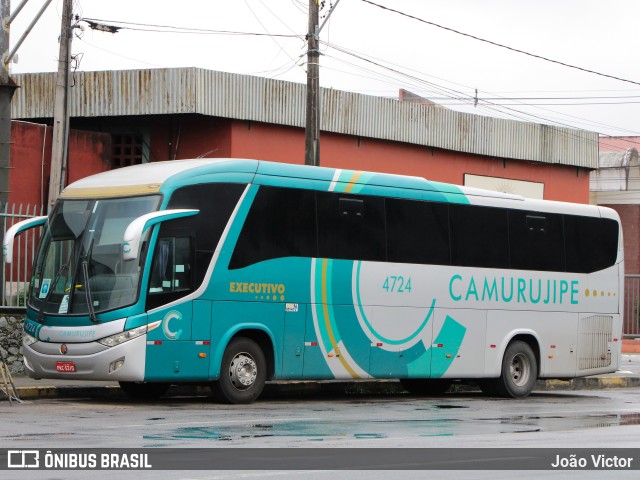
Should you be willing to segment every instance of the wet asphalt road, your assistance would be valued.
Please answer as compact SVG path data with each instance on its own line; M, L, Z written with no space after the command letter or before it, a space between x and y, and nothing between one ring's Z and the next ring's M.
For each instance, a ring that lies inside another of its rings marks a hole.
M387 398L366 396L293 400L269 400L243 406L218 405L205 397L171 398L149 403L139 403L97 399L37 400L10 407L5 403L0 406L0 437L4 448L138 448L157 447L190 448L238 447L323 448L382 447L386 448L485 447L531 448L535 447L638 448L640 453L640 389L614 389L593 391L536 393L523 400L489 399L475 393L456 393L441 397L396 396ZM298 478L303 472L232 472L118 472L118 478L262 478ZM87 478L86 472L30 472L29 478ZM465 478L507 478L507 472L465 472ZM366 473L349 472L347 478L389 478L389 472ZM525 472L520 478L556 478L557 472ZM603 478L601 472L563 472L563 479L579 473L581 478ZM433 472L410 472L404 478L435 478ZM305 478L330 478L327 472L305 472ZM238 470L242 470L242 451L234 448L229 453L238 457ZM91 478L107 478L108 472L91 472ZM606 472L622 479L634 472ZM18 478L6 474L15 472L0 472L0 478Z

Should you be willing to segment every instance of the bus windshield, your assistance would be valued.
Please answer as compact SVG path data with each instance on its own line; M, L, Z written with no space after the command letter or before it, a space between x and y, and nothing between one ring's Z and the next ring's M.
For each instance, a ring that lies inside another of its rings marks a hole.
M122 257L122 245L125 229L135 218L158 209L161 196L153 195L130 198L75 200L59 200L52 216L43 234L29 289L29 304L41 313L60 314L92 314L131 305L137 300L141 261L123 262Z

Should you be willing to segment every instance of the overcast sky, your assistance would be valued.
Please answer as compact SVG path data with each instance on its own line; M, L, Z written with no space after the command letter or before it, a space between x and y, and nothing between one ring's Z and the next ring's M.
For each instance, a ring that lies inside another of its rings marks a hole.
M610 135L640 135L640 36L637 31L640 11L640 0L387 0L370 1L429 22L536 55L633 82L617 80L563 66L476 40L376 6L361 0L341 0L321 33L321 87L395 98L402 87L454 109L484 115L571 126ZM306 83L306 50L304 39L308 26L308 0L75 0L74 14L124 27L115 34L77 28L72 48L81 70L130 69L176 67L196 67ZM11 73L56 71L62 0L55 0L19 50L18 63L12 64ZM30 0L11 27L11 40L14 45L45 0ZM222 35L213 31L244 32L248 35ZM476 88L479 96L478 106L472 106ZM323 15L335 0L326 0ZM184 34L186 29L207 30ZM12 0L13 9L20 0Z

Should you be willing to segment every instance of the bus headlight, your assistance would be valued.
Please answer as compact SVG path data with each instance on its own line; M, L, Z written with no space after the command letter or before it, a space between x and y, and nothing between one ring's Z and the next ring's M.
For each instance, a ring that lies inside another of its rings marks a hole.
M140 336L145 334L147 331L147 325L142 326L122 332L111 336L100 339L98 342L106 346L111 347L116 346Z
M29 346L33 344L38 341L38 339L23 331L23 336L22 338L24 347L25 346Z

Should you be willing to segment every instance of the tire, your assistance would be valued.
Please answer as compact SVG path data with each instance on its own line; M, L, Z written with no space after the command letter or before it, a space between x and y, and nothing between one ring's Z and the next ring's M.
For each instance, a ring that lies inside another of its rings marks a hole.
M121 389L131 398L137 400L153 400L158 398L164 394L169 389L170 385L169 383L158 383L136 382L127 382L121 381L119 384Z
M441 395L446 393L450 388L453 382L447 379L401 379L400 381L403 388L409 392L416 395Z
M524 398L530 394L534 386L537 379L538 371L536 357L531 347L526 343L522 341L514 341L507 347L502 361L501 376L495 382L495 391L499 396L507 398Z
M267 365L264 353L258 344L253 340L243 337L239 337L232 340L225 350L222 360L220 378L212 387L215 395L221 402L233 404L247 404L256 400L262 392L266 381Z

